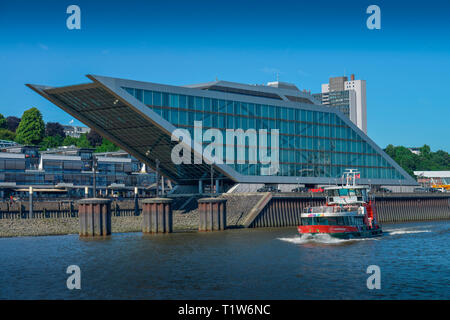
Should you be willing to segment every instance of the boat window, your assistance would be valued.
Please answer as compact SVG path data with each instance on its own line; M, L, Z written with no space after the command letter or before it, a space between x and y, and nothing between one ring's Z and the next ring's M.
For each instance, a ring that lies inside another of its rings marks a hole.
M337 222L335 217L329 217L328 220L329 225L337 225Z
M326 218L316 218L317 222L317 225L328 225L328 219Z
M343 218L345 217L337 217L336 220L337 218L337 223L335 224L340 225L344 225L344 219Z
M335 189L330 189L332 190L328 190L328 196L330 197L339 196L339 190Z
M365 224L363 222L363 217L354 217L355 223L357 225L361 225Z
M348 189L341 189L337 190L339 191L339 196L347 196L348 194Z

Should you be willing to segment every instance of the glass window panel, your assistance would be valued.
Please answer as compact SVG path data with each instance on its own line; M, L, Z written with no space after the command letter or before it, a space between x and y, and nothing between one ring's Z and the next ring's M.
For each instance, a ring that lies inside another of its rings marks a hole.
M266 117L269 117L269 107L266 105L261 105L261 107L262 113L261 111L262 117L268 118Z
M186 109L187 107L187 97L183 95L180 95L179 98L179 108Z
M135 95L134 90L134 88L130 88L124 87L124 88L129 94L134 96Z
M219 108L218 104L218 100L216 99L212 99L212 112L218 112L218 108Z
M244 115L248 115L249 113L248 114L247 104L245 103L241 103L241 114Z
M189 123L187 121L187 112L183 111L179 111L179 124L184 125L188 125Z
M233 105L234 109L234 113L235 115L239 115L240 113L240 103L238 102L234 102Z
M195 99L194 106L196 110L204 111L203 110L203 98L199 97L195 97Z
M152 105L153 104L153 100L152 95L153 97L152 91L145 90L144 93L144 104L148 105Z
M192 96L188 96L188 108L190 109L194 109L194 97Z
M137 99L142 102L143 100L143 93L142 89L136 89L135 92L136 96L136 100Z
M248 112L250 116L255 116L255 105L251 103L249 103L248 106Z
M203 99L204 101L203 108L204 112L211 112L211 99L209 98L205 98Z
M228 101L226 102L227 104L227 113L230 114L234 114L234 112L233 101Z
M162 93L162 106L169 106L169 94L167 93Z
M179 106L179 96L175 94L170 94L169 97L169 106L173 108L178 108Z
M219 109L218 111L222 113L226 113L226 101L224 100L219 100Z
M170 110L170 117L169 121L174 124L179 124L179 120L178 117L180 113L181 115L181 112L179 112L176 110Z
M288 119L291 120L295 120L295 112L295 111L297 111L292 108L288 108Z

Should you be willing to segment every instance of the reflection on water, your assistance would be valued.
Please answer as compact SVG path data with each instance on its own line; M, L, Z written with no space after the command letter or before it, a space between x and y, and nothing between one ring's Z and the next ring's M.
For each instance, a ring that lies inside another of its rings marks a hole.
M347 240L337 239L324 235L314 237L297 235L296 228L228 230L224 232L204 233L176 233L168 235L144 236L140 233L117 234L102 240L80 240L77 235L61 236L12 238L0 239L0 299L7 299L354 299L450 299L448 284L450 277L448 242L449 243L449 221L417 223L389 224L384 226L385 235L378 238ZM66 267L74 264L81 267L81 290L70 291L66 287ZM366 268L374 264L381 268L381 290L368 290L366 286Z

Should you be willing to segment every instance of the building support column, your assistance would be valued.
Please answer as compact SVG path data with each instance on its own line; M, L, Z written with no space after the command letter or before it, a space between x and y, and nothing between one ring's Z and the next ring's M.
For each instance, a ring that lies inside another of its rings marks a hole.
M142 223L142 231L144 234L167 233L173 232L173 228L172 207L171 208L172 199L164 198L150 198L142 200L142 214L143 218Z
M79 235L82 237L92 237L107 236L111 234L111 200L107 199L89 198L78 201L78 209L80 230Z
M218 179L216 179L216 184L215 182L216 188L215 193L218 194L220 193L220 180Z
M134 215L137 216L138 216L140 212L139 211L138 193L138 187L134 187Z
M199 216L200 220L199 223L199 231L217 231L226 229L226 199L218 198L203 198L198 200L198 204Z
M199 187L198 192L200 194L204 193L203 192L203 182L204 181L200 180L199 181L198 189Z
M33 218L33 188L31 185L29 188L29 214L28 218L30 219Z

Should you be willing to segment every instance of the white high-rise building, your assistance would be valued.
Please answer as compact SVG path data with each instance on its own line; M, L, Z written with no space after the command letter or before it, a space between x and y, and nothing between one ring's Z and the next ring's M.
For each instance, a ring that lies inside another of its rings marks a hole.
M349 94L344 96L349 100L344 104L348 105L348 115L351 121L357 125L363 132L367 134L367 116L366 93L366 80L355 80L355 77L352 73L350 82L347 77L338 77L330 78L330 82L327 84L322 84L322 93L321 95L323 104L332 106L339 105L342 109L342 96L338 100L339 92L348 91L353 91ZM334 100L330 93L336 97Z

